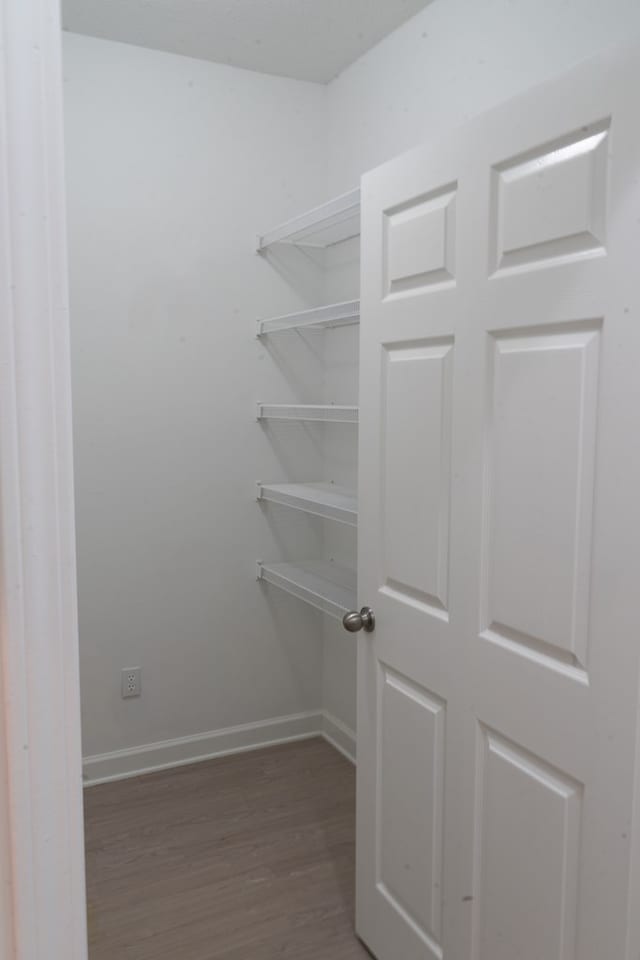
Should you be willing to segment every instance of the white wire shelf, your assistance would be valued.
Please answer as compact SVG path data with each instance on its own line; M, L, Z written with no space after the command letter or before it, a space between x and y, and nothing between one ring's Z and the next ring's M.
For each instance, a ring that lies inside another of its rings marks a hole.
M357 526L357 498L353 490L328 482L304 482L300 483L258 484L258 499L290 507L312 515L334 520L353 526Z
M357 188L280 225L272 230L258 237L258 252L264 251L273 244L281 243L320 248L325 248L360 235L360 190Z
M287 563L264 563L259 560L257 578L283 590L331 616L341 619L345 613L356 607L356 575L354 571L326 561L293 564Z
M360 318L360 300L352 300L268 319L259 320L257 336L260 337L279 332L298 329L324 329L349 325L358 323Z
M299 421L358 423L358 406L329 404L273 404L259 402L257 406L257 420Z

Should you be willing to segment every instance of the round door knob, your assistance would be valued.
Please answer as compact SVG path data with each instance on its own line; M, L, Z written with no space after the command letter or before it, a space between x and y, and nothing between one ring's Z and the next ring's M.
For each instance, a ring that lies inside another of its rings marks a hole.
M375 619L373 611L370 607L366 606L359 611L350 611L344 615L342 623L345 629L350 632L357 632L363 629L367 632L373 632L375 625Z

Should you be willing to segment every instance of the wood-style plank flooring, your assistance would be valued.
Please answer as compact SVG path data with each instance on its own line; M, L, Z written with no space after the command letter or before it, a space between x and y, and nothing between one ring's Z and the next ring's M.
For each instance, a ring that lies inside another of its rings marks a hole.
M85 821L89 915L90 960L336 960L358 960L370 956L353 934L354 882L354 767L324 741L318 738L213 760L127 780L92 787L85 790Z

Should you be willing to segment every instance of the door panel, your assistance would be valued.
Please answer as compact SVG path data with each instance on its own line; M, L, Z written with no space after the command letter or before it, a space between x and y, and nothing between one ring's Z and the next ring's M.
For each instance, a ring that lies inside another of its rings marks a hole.
M360 409L359 600L376 608L376 631L358 639L358 933L381 960L635 960L640 946L630 940L630 849L636 833L636 767L639 662L637 580L640 565L640 453L637 438L640 403L640 301L636 263L640 240L640 128L632 94L640 83L640 56L630 50L613 52L468 124L441 140L382 167L363 178Z
M609 119L603 122L584 126L581 130L515 158L495 165L493 169L492 215L496 228L494 240L496 268L535 263L558 257L573 257L602 249L605 234Z
M439 615L446 616L448 580L452 362L453 342L451 338L402 345L392 344L384 352L384 419L383 488L384 492L383 521L383 583L397 598L424 605Z
M591 528L595 453L600 322L564 325L556 329L545 326L490 336L488 372L489 401L486 417L487 447L485 474L487 525L482 555L487 579L484 636L534 657L539 653L549 660L585 671L587 658Z
M455 205L456 183L432 191L428 194L398 205L384 212L384 228L385 234L384 295L392 296L434 285L450 284L454 278L455 252Z
M568 960L575 957L575 935L582 786L492 731L478 727L477 771L475 888L479 897L475 914L476 926L473 939L476 960L513 960L515 955L522 960Z
M442 837L445 706L439 698L391 670L382 667L380 678L380 699L379 712L381 719L378 843L378 883L384 895L401 914L419 931L427 945L439 941L441 934L442 886Z

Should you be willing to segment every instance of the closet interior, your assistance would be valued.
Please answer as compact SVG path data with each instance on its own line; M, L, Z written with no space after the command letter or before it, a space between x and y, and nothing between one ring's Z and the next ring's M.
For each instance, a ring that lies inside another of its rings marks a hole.
M574 933L580 867L590 885L596 873L580 861L582 821L599 813L586 788L591 766L575 769L571 724L583 709L606 719L615 702L592 702L610 648L610 691L622 684L630 633L591 623L592 593L608 611L607 576L591 577L591 548L620 511L614 496L603 510L597 469L610 470L618 412L612 363L625 340L610 324L633 321L632 292L589 299L598 284L628 273L618 232L630 216L625 194L635 127L609 98L615 80L607 67L556 97L551 86L571 65L640 29L640 7L621 0L593 0L599 16L585 18L577 0L545 5L538 0L342 0L129 0L63 0L64 121L82 740L91 960L271 960L275 957L365 960L355 929L381 959L462 957L468 924L486 937L486 955L505 957L505 942L545 958L552 944L600 942ZM605 810L598 826L626 842L632 827ZM611 744L592 766L604 784ZM557 698L560 736L552 731L551 690ZM584 758L597 738L585 724ZM633 767L620 747L619 777ZM619 702L635 717L632 693Z

